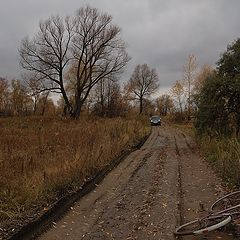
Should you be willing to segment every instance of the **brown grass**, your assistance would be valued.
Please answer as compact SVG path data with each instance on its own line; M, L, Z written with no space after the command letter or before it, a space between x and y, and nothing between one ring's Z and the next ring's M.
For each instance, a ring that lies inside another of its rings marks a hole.
M47 202L52 201L67 190L72 192L107 164L123 150L134 144L149 133L150 129L144 120L109 119L87 120L83 120L79 122L58 119L29 117L30 118L14 118L0 119L0 217L0 223L20 216L35 205L40 205L44 206Z
M191 122L188 122L184 123L178 123L178 124L176 123L172 124L172 126L184 132L192 137L195 137L195 130L193 124Z
M189 135L196 138L202 152L206 159L212 166L216 172L220 175L223 180L229 184L229 187L240 187L240 140L236 138L224 137L215 133L215 137L210 136L206 134L202 134L201 136L197 135L197 131L196 130L191 123L187 124L174 124L173 126L185 132Z
M235 138L228 138L220 137L211 138L207 136L202 136L199 140L202 151L206 157L206 158L212 165L216 171L220 174L222 178L226 181L232 186L240 186L240 141Z

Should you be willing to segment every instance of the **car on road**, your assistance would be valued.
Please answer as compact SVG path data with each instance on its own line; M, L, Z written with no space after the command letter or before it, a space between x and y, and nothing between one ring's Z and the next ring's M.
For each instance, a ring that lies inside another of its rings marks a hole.
M161 126L161 118L158 116L153 116L150 118L150 122L152 126Z

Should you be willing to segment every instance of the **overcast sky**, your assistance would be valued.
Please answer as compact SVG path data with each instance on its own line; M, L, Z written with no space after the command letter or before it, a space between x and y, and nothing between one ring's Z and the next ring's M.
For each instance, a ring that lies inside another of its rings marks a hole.
M73 15L78 8L88 4L112 15L114 23L121 27L122 31L122 38L127 42L128 46L127 50L132 59L127 68L123 78L125 80L129 78L136 64L141 64L146 63L153 68L157 69L159 76L162 89L168 88L177 80L182 78L182 67L186 59L189 54L196 54L198 65L209 64L214 65L222 52L226 50L227 45L239 37L240 37L240 0L40 0L0 0L0 76L9 78L20 77L20 73L18 49L23 38L28 35L32 36L38 29L38 23L52 15L59 14L63 16L68 15Z

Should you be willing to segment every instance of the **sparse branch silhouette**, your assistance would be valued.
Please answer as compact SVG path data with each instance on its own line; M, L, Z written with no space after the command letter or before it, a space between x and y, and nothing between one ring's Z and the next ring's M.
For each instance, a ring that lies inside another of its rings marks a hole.
M59 16L49 18L48 20L39 23L39 30L32 40L28 38L24 39L19 50L20 56L20 63L23 68L31 72L34 72L36 76L36 81L41 81L42 90L54 90L59 89L65 102L65 112L75 118L79 118L82 106L88 97L91 90L101 79L120 74L130 59L125 50L125 44L120 37L120 28L112 23L112 17L108 14L100 13L97 9L87 6L79 9L77 13L74 17L69 17L63 18ZM66 89L69 82L73 83L71 87L75 89L73 98L68 93ZM73 79L66 79L66 76L74 76ZM72 71L71 75L66 75L67 71ZM75 99L70 102L70 98Z

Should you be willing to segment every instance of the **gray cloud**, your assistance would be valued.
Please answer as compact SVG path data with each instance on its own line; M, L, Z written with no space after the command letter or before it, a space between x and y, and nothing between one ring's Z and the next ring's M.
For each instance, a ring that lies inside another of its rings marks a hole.
M113 17L113 21L122 28L122 36L128 45L128 51L132 59L123 76L123 81L129 78L136 64L146 63L156 68L159 74L162 88L166 88L172 85L177 79L181 79L182 75L182 67L188 55L194 53L197 57L199 66L206 63L214 65L218 58L221 52L225 50L227 45L239 37L240 17L239 13L240 7L240 0L203 0L199 1L195 0L131 0L127 1L119 0L70 0L66 1L62 0L43 0L39 1L25 0L18 1L10 0L1 0L0 19L0 76L18 77L20 70L18 63L18 54L17 49L20 45L20 41L27 35L32 35L37 31L38 23L40 20L56 14L67 15L73 14L80 7L86 4L96 7L105 12L109 12Z

